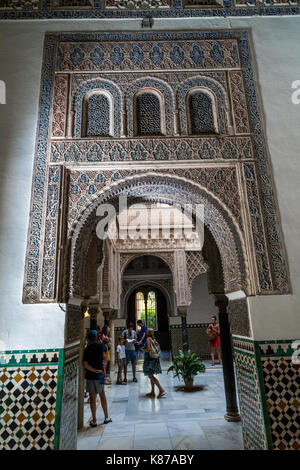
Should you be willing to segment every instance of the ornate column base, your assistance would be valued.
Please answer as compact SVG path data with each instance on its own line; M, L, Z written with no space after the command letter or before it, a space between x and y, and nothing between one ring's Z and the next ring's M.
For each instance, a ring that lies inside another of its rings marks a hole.
M234 411L232 412L228 412L228 410L224 416L225 420L229 422L237 422L241 421L241 418L238 412Z

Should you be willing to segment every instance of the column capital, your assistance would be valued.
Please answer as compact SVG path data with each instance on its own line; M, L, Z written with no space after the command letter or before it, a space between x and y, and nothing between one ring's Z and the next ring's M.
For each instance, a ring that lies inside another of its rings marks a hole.
M186 317L188 312L188 306L177 306L177 308L178 312L181 317Z
M215 304L218 308L220 313L225 312L227 312L226 311L229 301L226 295L223 293L218 294L214 293L215 300Z

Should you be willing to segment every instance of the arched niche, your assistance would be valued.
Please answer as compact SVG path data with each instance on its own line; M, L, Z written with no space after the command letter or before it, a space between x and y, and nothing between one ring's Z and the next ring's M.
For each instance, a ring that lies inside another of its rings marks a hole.
M109 80L103 79L95 79L86 81L79 86L75 94L73 104L74 121L73 136L77 138L86 137L86 126L84 122L86 114L85 109L87 101L91 96L96 95L105 97L108 100L110 109L109 113L110 119L110 135L116 137L120 137L123 131L123 124L121 119L123 112L123 103L121 91L117 85Z
M83 112L81 133L82 137L106 137L114 135L114 123L113 102L113 98L111 94L105 90L98 89L87 92L83 99L83 107L82 112Z
M201 93L205 93L207 97L212 100L212 108L216 132L223 134L229 133L230 124L229 115L229 103L227 94L223 86L213 78L204 76L197 76L185 80L181 83L177 91L177 104L179 112L180 122L180 130L182 135L188 135L190 127L189 120L188 97L197 90L201 90Z
M135 115L135 99L146 91L154 96L156 96L160 103L161 121L161 127L163 135L173 135L174 131L175 100L173 91L169 85L163 80L156 78L147 77L145 78L135 80L127 89L125 94L127 125L127 133L129 137L134 137L136 128Z
M166 135L165 109L164 98L161 92L152 88L143 88L138 90L134 97L134 132L135 136L145 136Z
M203 87L196 87L190 90L189 90L186 96L187 123L188 127L188 132L190 135L213 134L219 133L218 117L218 113L215 94L208 89Z

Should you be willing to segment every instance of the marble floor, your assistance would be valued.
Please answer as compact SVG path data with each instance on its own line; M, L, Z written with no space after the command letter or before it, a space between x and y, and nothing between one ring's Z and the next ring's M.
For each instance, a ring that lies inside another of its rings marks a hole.
M205 361L207 368L206 373L196 376L194 383L199 388L196 392L186 393L181 390L183 383L173 378L171 373L167 374L167 369L170 364L166 361L162 362L163 373L157 377L167 392L167 397L161 399L144 397L150 388L148 378L143 375L141 362L137 372L138 383L133 383L131 373L128 377L128 384L123 386L116 385L114 376L112 385L106 388L109 412L113 422L105 426L100 425L96 428L89 428L90 412L89 405L85 403L84 421L85 425L78 435L78 450L138 450L142 449L161 450L243 450L241 423L230 423L224 420L225 402L222 370L221 366L210 367L210 363ZM100 424L103 420L103 413L99 403L97 411L97 419Z

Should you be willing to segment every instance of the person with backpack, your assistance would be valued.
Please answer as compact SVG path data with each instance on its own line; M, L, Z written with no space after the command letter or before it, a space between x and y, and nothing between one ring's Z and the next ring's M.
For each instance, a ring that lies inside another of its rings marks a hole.
M148 327L146 344L144 350L144 358L143 371L145 376L148 376L151 384L151 392L145 395L151 398L155 398L155 385L158 387L159 391L157 398L161 398L166 395L166 391L162 387L155 375L162 373L160 362L160 352L161 352L159 343L155 339L154 334L154 330Z

